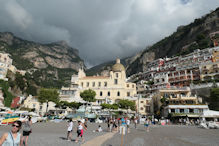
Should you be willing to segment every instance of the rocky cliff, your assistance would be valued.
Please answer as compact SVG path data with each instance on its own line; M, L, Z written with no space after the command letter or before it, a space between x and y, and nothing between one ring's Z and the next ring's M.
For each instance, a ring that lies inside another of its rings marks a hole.
M206 15L199 19L195 19L191 24L184 26L182 26L178 27L177 31L175 32L171 35L165 38L151 46L152 47L147 48L132 58L133 58L132 63L128 64L127 69L127 74L130 75L137 73L137 72L145 70L145 67L147 63L155 59L165 57L170 57L178 55L184 55L189 53L195 50L196 49L202 49L213 46L213 44L209 34L213 33L214 32L219 31L219 8L217 8L217 9L209 14Z
M42 44L21 39L8 32L0 33L0 51L5 52L10 54L13 61L13 65L15 65L18 69L25 70L30 74L28 75L33 77L37 85L47 87L59 87L68 83L72 74L78 71L79 68L84 67L84 63L82 59L78 56L78 50L69 46L65 41L63 41L47 44Z

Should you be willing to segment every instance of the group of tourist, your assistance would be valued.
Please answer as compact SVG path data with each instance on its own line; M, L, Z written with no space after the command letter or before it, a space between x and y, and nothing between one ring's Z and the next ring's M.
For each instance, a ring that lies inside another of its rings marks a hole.
M3 134L1 138L0 139L0 145L3 146L23 146L23 145L27 146L28 144L28 140L29 136L32 131L31 126L32 122L31 121L31 117L28 117L28 119L23 121L16 121L12 124L12 128L11 131L8 132ZM23 134L21 135L19 131L21 131L19 130L23 129ZM23 122L23 127L22 125Z
M79 120L78 123L76 131L77 135L77 137L75 141L77 143L80 137L81 137L83 143L84 141L84 136L83 138L84 130L84 129L87 130L87 125L88 119L84 119L86 120ZM67 140L70 141L72 140L72 136L73 128L74 125L72 119L70 119L68 124L67 127Z

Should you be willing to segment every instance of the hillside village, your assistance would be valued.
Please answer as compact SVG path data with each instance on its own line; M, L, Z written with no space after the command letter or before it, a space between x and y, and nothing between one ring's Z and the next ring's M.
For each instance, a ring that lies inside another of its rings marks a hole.
M121 111L144 116L150 116L158 118L163 117L169 118L170 117L180 118L182 117L199 118L204 112L209 110L210 102L209 97L205 97L197 96L197 89L202 89L214 87L217 87L219 79L219 52L218 39L213 39L214 47L210 48L200 49L195 50L191 53L185 55L170 57L172 58L160 58L151 62L145 66L145 70L129 77L126 76L126 68L120 63L120 59L117 59L110 72L104 76L86 76L83 68L79 69L78 73L72 75L70 86L59 89L59 98L62 103L75 103L88 104L80 96L81 91L82 92L90 89L96 92L96 102L90 102L86 110L91 111L100 116L107 112L102 110L107 105L114 105L118 104L120 100L125 100L132 101L135 105L135 109L129 109L132 107L122 108L118 107L113 109L113 111ZM42 103L38 101L38 97L25 94L21 95L15 98L11 101L10 107L16 109L24 109L32 111L42 116L46 114L55 115L67 115L74 112L74 108L67 106L67 108L57 107L57 103L54 102ZM18 73L24 76L26 71L17 69L12 64L13 61L8 53L0 53L1 69L0 76L3 81L8 81L7 74L9 70L14 73ZM4 98L6 95L5 90L1 90L1 110L6 109L4 106ZM219 32L213 32L214 36L219 34ZM210 107L217 110L218 107Z

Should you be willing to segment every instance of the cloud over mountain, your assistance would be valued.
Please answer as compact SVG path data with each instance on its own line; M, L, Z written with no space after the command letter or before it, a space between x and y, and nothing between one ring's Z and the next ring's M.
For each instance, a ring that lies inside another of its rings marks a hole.
M108 1L98 0L47 0L0 0L0 31L8 31L12 32L16 35L25 39L46 43L61 40L65 40L73 47L79 49L81 57L86 61L88 65L94 65L105 61L114 59L117 57L124 57L132 54L152 44L175 31L178 26L187 24L191 22L196 18L200 17L219 6L219 0L213 0L208 1L204 0L122 0L112 0Z

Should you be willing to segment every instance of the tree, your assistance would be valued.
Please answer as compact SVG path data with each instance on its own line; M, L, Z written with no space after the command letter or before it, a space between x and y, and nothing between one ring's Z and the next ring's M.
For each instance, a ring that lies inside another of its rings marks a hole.
M88 90L84 90L84 91L80 93L81 98L85 101L90 102L95 102L96 101L95 96L96 96L96 92L90 89Z
M38 96L38 101L41 103L47 103L46 114L48 110L48 102L51 102L49 101L56 103L60 102L59 101L59 95L56 89L51 89L41 88Z
M23 92L26 86L26 83L23 77L20 73L16 73L15 76L16 77L15 80L16 83L21 90Z
M219 111L219 88L212 88L210 94L209 108L212 110L216 110Z
M118 109L118 105L116 104L108 104L105 103L101 104L102 108L105 109L111 109L115 110Z
M96 101L95 96L96 96L96 92L90 89L88 90L84 90L84 91L80 93L81 98L85 101L88 102L95 102ZM86 106L85 109L86 111Z
M134 101L130 101L126 99L127 100L120 100L118 103L119 108L126 109L130 109L134 111L136 110L136 106Z

